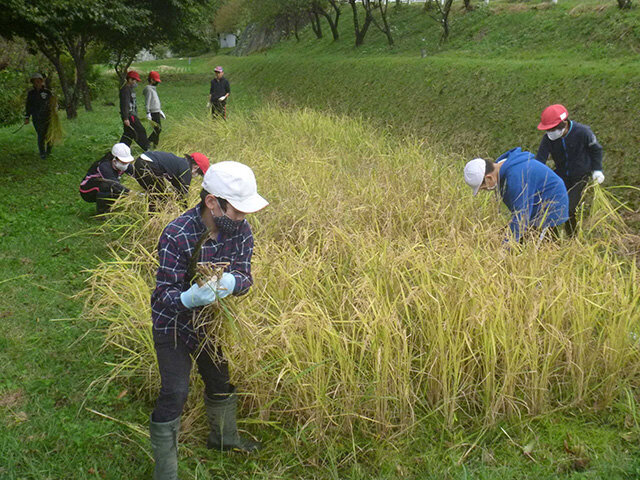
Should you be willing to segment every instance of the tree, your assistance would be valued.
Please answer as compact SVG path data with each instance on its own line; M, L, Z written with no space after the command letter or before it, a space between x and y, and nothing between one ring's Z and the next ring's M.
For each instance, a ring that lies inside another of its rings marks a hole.
M320 0L314 0L312 3L312 8L316 14L324 17L329 25L334 41L339 40L338 23L341 12L341 3L337 0L328 0L324 1ZM333 14L330 12L333 11Z
M353 12L353 16L355 37L355 42L356 46L360 46L363 42L370 25L372 24L386 35L389 45L393 45L393 40L390 27L387 18L388 0L361 0L360 3L364 10L365 14L364 22L360 26L358 15L358 10L356 0L348 0ZM380 14L380 24L376 19L374 15L376 7Z
M352 9L354 26L355 42L355 46L357 47L363 44L365 37L369 27L372 22L373 18L371 14L371 10L365 7L365 18L362 24L360 24L358 14L358 9L357 5L356 0L349 0L349 3ZM369 0L362 0L362 4Z
M372 15L374 23L379 30L384 33L387 38L389 46L394 44L394 42L391 33L390 25L387 18L388 0L379 0L375 1L373 0L368 3L374 7L377 6L380 14L382 25L381 25L376 21L374 16Z
M618 7L621 9L630 9L632 4L632 0L617 0Z
M452 6L453 0L436 0L433 2L437 8L434 16L432 13L431 17L441 25L443 29L443 32L441 38L441 42L447 41L449 34L449 16Z

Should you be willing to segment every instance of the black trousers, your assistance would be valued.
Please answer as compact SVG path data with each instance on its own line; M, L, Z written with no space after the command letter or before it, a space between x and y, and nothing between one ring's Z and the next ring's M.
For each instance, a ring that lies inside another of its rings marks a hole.
M159 143L159 137L162 130L161 123L161 116L159 112L152 112L151 115L152 120L156 125L153 126L153 133L148 137L149 142L154 144L157 146Z
M577 226L576 211L582 197L582 193L588 182L588 176L575 178L563 178L568 193L569 205L569 218L565 225L566 233L570 236L574 236Z
M127 188L115 181L111 182L104 181L100 183L98 189L94 189L88 192L80 192L82 199L87 202L91 203L96 202L96 209L97 213L106 213L110 210L113 203L120 195L125 194L129 191Z
M130 146L134 140L145 152L149 149L149 142L146 131L137 117L133 116L129 118L130 126L128 127L123 124L123 133L119 141Z
M227 101L221 102L217 100L213 100L211 109L212 108L211 112L213 117L220 117L226 120L226 102Z
M50 153L52 148L51 144L46 142L46 137L49 125L49 119L45 117L44 118L33 116L32 121L37 134L37 140L40 156L44 157L45 155Z
M228 364L219 347L212 352L212 348L199 350L198 354L189 350L185 343L176 335L160 333L154 330L153 337L161 380L161 387L152 416L152 421L162 423L172 421L181 415L188 394L192 357L196 362L199 373L204 382L206 395L210 398L215 398L230 393Z

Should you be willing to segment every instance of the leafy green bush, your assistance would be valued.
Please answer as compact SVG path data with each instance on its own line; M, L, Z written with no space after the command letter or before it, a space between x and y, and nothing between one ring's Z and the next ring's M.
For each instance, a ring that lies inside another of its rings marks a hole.
M27 76L23 73L13 69L0 70L0 126L14 124L22 121L24 114L24 105L26 92Z

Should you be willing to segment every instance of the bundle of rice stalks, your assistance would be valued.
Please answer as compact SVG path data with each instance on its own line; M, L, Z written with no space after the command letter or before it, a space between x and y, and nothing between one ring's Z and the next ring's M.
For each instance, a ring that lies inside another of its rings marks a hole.
M505 250L501 245L508 217L495 195L471 196L462 181L463 158L450 158L410 140L400 143L379 135L361 121L330 116L307 110L289 112L267 107L249 117L235 116L223 125L195 120L175 129L166 149L215 152L214 160L236 159L254 168L261 193L272 203L265 211L249 217L256 241L253 263L254 286L247 296L225 299L203 313L202 321L212 324L210 340L223 346L246 409L265 421L282 423L312 439L390 432L408 432L417 419L433 416L445 428L460 422L491 424L502 418L536 415L558 409L612 405L625 389L640 386L640 349L632 334L640 329L640 286L637 263L620 253L619 242L624 234L612 195L596 188L596 201L577 238ZM92 274L86 317L108 322L107 341L120 349L121 360L114 373L138 384L143 391L155 392L158 380L153 373L154 353L150 340L149 295L154 286L155 259L153 249L163 226L179 214L173 204L150 216L134 206L113 217L113 227L126 218L117 261L105 263ZM193 184L190 205L195 204L199 187ZM106 293L107 285L124 289L116 295Z
M62 143L63 137L63 132L58 113L58 100L56 95L52 94L49 99L48 111L49 117L49 121L48 128L46 133L45 142L52 145L58 145Z

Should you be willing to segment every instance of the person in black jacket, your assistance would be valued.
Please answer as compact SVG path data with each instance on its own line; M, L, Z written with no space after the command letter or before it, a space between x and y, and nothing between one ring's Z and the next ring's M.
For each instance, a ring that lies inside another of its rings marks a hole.
M149 206L152 211L156 209L157 205L167 194L167 187L170 185L174 191L185 201L194 174L204 175L209 167L209 159L203 154L196 152L180 157L168 152L158 151L147 151L135 160L133 168L133 176L140 185L150 196Z
M221 117L226 120L226 102L230 94L230 86L228 80L224 76L224 72L222 66L218 66L214 68L215 77L211 82L208 104L211 108L212 117Z
M129 189L120 183L120 177L125 173L132 175L133 171L132 162L135 160L131 154L129 146L123 143L113 145L112 150L91 165L80 185L79 191L83 201L96 203L96 209L98 214L105 213L109 211L113 202L121 195L128 193Z
M36 73L31 76L31 81L33 85L33 89L28 92L26 102L24 123L28 125L30 116L37 134L37 140L40 158L44 159L51 153L52 147L51 143L47 142L47 132L49 128L50 120L50 102L52 98L52 92L44 86L44 78L40 73Z
M555 173L562 178L567 189L569 200L569 219L566 223L566 232L570 237L575 234L577 224L576 211L584 189L588 182L592 179L598 183L602 183L605 179L602 166L603 148L598 142L595 135L589 127L569 119L568 110L562 105L557 104L547 107L542 113L538 129L546 132L542 139L536 155L536 159L546 164L550 154L555 164Z
M124 130L120 142L130 146L133 140L145 151L149 149L149 142L146 131L140 122L137 112L137 105L135 89L139 81L141 80L139 74L135 71L129 71L126 76L126 82L120 90L120 112L123 123Z

